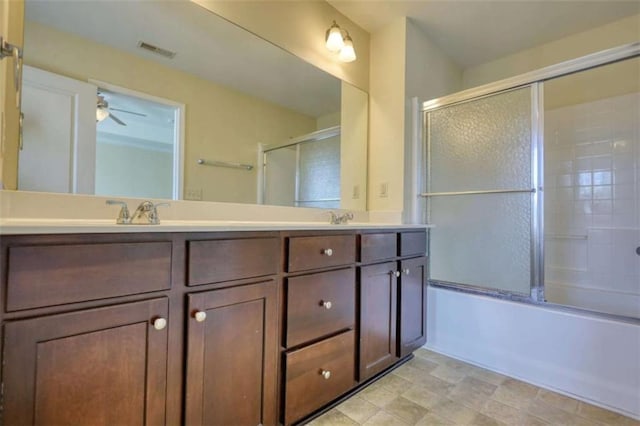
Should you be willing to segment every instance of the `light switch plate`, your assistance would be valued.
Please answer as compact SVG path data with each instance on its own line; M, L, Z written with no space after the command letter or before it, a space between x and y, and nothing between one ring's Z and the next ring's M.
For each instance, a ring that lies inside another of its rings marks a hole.
M385 183L380 184L379 192L379 196L382 198L387 198L388 196L388 183L385 182Z

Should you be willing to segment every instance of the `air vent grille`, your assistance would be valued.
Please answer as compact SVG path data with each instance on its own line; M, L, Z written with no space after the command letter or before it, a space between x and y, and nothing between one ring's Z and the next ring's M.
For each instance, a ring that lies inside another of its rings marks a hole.
M143 41L138 41L138 47L142 49L146 50L152 53L171 59L176 55L176 52L161 48Z

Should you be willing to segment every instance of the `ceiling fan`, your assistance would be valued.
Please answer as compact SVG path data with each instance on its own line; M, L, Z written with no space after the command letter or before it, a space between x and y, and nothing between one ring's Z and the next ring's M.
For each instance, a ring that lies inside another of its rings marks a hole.
M111 107L110 108L108 102L102 94L98 93L97 99L96 120L97 122L101 122L107 118L111 118L113 120L118 124L122 126L126 126L127 124L110 112L112 111L117 111L129 114L137 115L138 116L145 117L148 115L140 113Z

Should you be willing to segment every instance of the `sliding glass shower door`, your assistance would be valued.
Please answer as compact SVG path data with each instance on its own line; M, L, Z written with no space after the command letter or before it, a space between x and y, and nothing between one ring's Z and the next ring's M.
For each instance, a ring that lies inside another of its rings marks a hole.
M536 189L537 168L532 166L537 160L534 105L537 89L534 85L512 90L442 107L436 106L425 111L427 168L426 192L421 195L427 199L427 221L436 225L430 235L430 281L438 284L463 286L485 292L504 293L528 298L535 295L537 277L534 269L537 199Z

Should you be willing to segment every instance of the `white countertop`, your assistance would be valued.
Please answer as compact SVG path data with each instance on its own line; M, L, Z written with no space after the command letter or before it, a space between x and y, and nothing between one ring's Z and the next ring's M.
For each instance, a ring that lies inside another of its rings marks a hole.
M167 232L208 232L243 231L318 230L388 229L419 228L431 228L433 225L415 224L408 225L398 224L361 222L353 222L348 224L332 225L326 222L264 221L188 220L190 221L166 220L157 225L117 225L114 220L51 219L41 218L35 219L7 218L0 220L0 235L41 234L103 233Z

